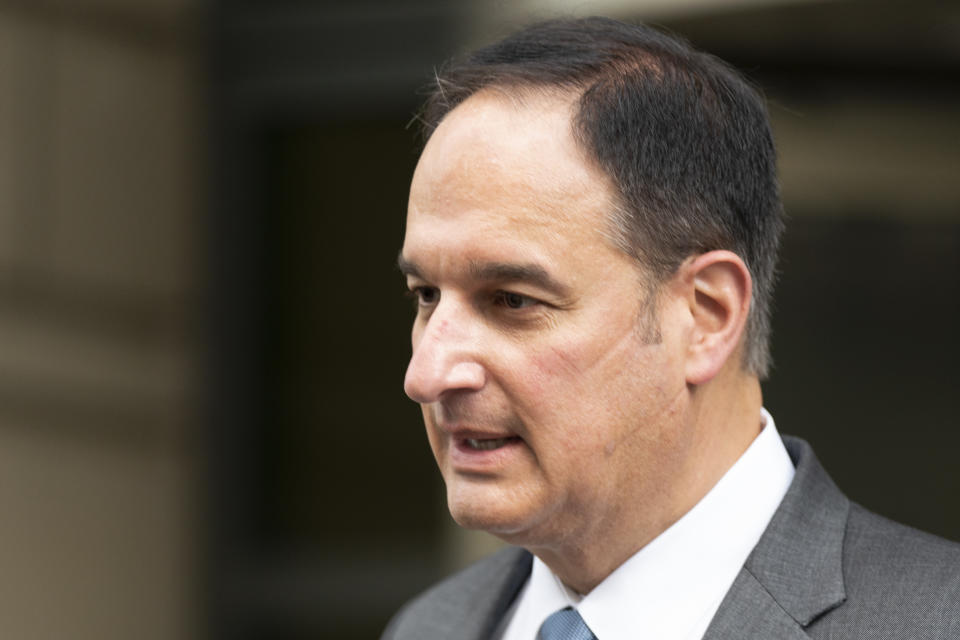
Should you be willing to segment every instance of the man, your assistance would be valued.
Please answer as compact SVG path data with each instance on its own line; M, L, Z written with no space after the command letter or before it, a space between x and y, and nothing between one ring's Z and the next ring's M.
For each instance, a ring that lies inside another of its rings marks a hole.
M392 621L383 638L502 638L508 640L543 638L960 638L960 553L957 546L882 519L851 503L837 490L804 442L780 437L762 402L760 383L769 366L769 317L776 253L783 224L771 135L762 99L727 65L651 29L595 18L536 24L442 71L422 115L428 140L412 179L406 233L399 263L418 302L405 390L422 407L429 440L445 481L450 512L461 526L483 529L515 546L454 576L406 606Z

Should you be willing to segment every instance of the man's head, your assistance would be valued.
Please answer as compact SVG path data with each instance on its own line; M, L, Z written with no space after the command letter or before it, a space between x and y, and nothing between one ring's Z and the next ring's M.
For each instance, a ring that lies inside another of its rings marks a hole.
M448 112L480 90L494 88L514 97L538 91L565 93L576 101L572 118L576 142L613 183L617 198L609 210L611 237L620 249L637 259L650 273L652 289L673 273L686 257L715 249L730 249L746 262L753 278L753 299L743 352L744 366L763 380L770 368L770 320L776 261L783 220L776 173L775 152L763 98L735 71L720 60L650 28L600 18L571 21L551 21L534 25L440 70L421 114L424 136L427 140Z
M759 387L739 359L755 281L748 266L751 240L732 238L727 216L742 216L731 200L743 185L706 185L705 180L735 179L729 168L693 169L692 165L723 162L718 152L700 149L700 144L750 146L722 132L723 126L693 101L725 103L729 97L715 79L685 80L692 87L684 98L632 85L661 82L679 73L645 52L641 64L621 54L600 83L491 82L451 95L442 114L434 100L425 112L432 131L413 178L400 265L418 302L405 390L422 408L430 442L447 485L448 504L456 520L534 550L569 584L585 592L641 545L675 521L711 487L759 430ZM594 31L632 29L601 20L533 27L541 46L500 45L527 59L577 45L582 65L600 71L585 52L606 42ZM715 222L700 192L712 194L726 209ZM672 57L685 48L640 29ZM586 97L625 88L626 97L592 101ZM587 126L590 109L598 110L596 132ZM546 31L559 34L552 49ZM619 232L613 221L631 219ZM704 217L707 230L692 228Z

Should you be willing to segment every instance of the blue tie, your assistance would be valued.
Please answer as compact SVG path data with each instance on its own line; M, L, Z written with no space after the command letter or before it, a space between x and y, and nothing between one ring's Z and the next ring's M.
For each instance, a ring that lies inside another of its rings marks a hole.
M590 630L578 612L571 608L567 607L552 614L546 619L540 628L537 638L539 640L597 640L596 636Z

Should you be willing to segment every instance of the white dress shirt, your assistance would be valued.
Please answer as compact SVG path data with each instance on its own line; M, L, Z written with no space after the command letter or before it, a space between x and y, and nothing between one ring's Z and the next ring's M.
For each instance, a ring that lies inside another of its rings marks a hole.
M577 609L598 640L653 638L660 640L696 640L702 637L721 602L779 505L793 478L794 468L769 413L762 409L763 429L746 451L707 494L684 516L630 558L585 596L580 596L564 586L543 562L534 557L531 575L505 619L501 640L535 640L540 625L553 612L567 606Z

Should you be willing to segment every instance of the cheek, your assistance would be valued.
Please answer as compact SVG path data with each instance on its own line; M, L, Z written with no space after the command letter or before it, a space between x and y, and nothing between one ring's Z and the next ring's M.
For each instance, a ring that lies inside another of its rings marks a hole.
M548 401L553 400L563 403L567 398L582 381L581 368L578 363L580 355L575 349L552 347L548 347L529 354L526 366L516 372L523 376L522 381L530 397Z
M558 391L565 389L573 393L598 393L614 384L624 376L632 376L646 368L651 354L646 353L650 347L639 343L633 331L622 331L618 337L602 336L567 340L540 350L532 358L532 366L542 385L556 386Z
M643 426L656 414L661 413L671 397L669 364L660 345L642 343L634 332L626 332L615 340L568 342L563 346L552 346L531 354L528 367L530 374L523 379L530 397L537 398L538 406L557 421L577 424L575 433L563 434L579 443L592 442L607 447L638 427Z
M525 386L527 397L534 399L538 412L537 421L551 426L551 433L555 443L564 447L581 448L601 435L594 432L607 422L605 390L616 382L609 379L602 367L597 367L597 357L590 358L590 352L581 345L568 345L564 347L549 347L530 355L527 372L522 381Z

